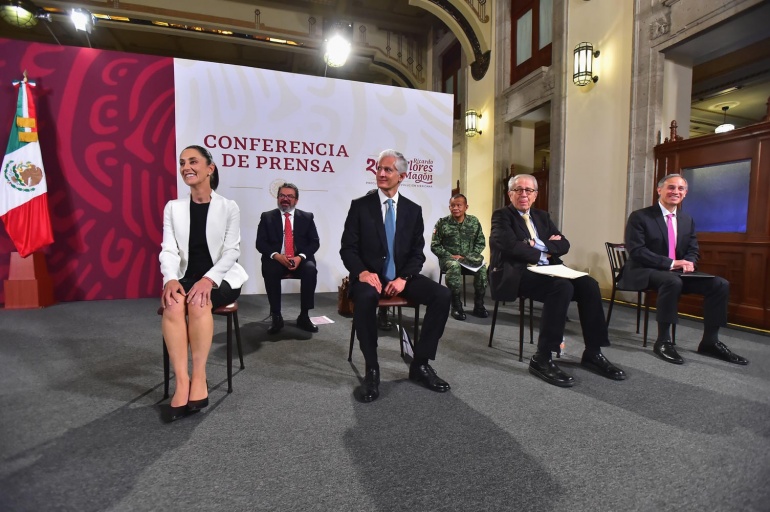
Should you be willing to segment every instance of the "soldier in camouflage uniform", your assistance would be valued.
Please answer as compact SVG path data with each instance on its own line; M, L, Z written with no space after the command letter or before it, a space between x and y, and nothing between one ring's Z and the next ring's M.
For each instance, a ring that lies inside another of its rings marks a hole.
M445 273L445 283L452 293L452 317L463 322L466 318L461 299L462 283L461 262L474 267L483 263L482 253L486 244L485 237L478 219L474 216L466 214L468 207L466 197L461 194L456 194L450 199L449 208L452 215L439 219L433 231L431 246L431 250L439 259L440 270ZM485 264L474 275L474 316L482 318L488 317L488 313L484 306L484 297L487 285L487 270Z

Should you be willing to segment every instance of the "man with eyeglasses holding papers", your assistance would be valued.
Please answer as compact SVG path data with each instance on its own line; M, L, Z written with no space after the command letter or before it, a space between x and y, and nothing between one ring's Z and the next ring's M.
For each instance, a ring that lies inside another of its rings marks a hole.
M291 183L283 183L277 192L277 202L278 208L261 214L256 241L256 248L262 255L262 273L271 310L271 325L268 329L268 334L274 334L280 331L284 326L281 310L281 278L289 273L300 280L300 314L297 319L297 325L300 329L313 333L318 332L318 328L309 318L309 310L314 308L314 297L317 281L316 262L314 256L320 245L319 237L312 214L295 208L299 198L298 187Z
M342 236L340 254L345 266L350 273L350 297L354 304L353 322L366 363L364 381L359 395L362 401L371 402L379 397L380 373L377 354L377 308L380 297L400 296L427 306L419 341L415 340L414 357L410 365L409 378L436 392L447 392L450 388L449 384L439 377L428 361L435 359L438 344L448 319L451 296L449 289L420 274L424 261L424 226L421 207L399 193L398 189L408 170L408 163L403 154L393 150L384 150L379 154L376 173L378 191L353 200L346 219Z
M687 194L688 184L680 174L670 174L660 180L657 187L659 199L658 204L632 212L626 224L625 243L629 258L621 272L618 285L628 290L653 288L657 290L656 318L658 323L658 335L653 350L663 360L676 364L683 364L683 360L674 347L670 335L671 325L678 323L678 303L681 293L692 293L704 295L704 333L697 352L740 365L749 364L746 359L730 351L718 338L719 327L727 324L727 306L729 295L729 284L724 278L694 272L700 255L693 219L685 213L676 210Z
M602 376L615 380L626 379L625 372L609 362L600 349L610 345L598 283L587 274L574 279L555 277L526 270L529 266L562 264L560 258L568 252L570 244L554 225L546 211L531 208L537 197L537 181L532 175L522 174L510 178L507 191L512 204L493 212L490 241L491 255L489 283L496 300L516 300L520 295L543 303L537 350L530 360L529 372L555 386L568 387L574 386L574 378L561 370L553 361L550 353L560 351L569 303L574 300L578 303L579 317L585 344L581 365Z

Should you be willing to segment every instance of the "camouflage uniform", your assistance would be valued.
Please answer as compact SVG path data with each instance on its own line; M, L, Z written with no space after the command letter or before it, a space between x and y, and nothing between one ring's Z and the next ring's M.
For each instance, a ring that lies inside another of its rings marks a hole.
M475 216L466 214L463 222L459 223L450 215L439 220L434 228L431 243L431 250L438 257L441 271L445 273L445 281L447 286L452 292L453 298L459 299L462 288L462 282L461 265L455 260L450 257L456 254L464 257L464 262L473 266L480 265L483 261L482 252L487 244L479 221ZM487 285L487 273L486 264L474 275L475 305L483 307L483 300Z

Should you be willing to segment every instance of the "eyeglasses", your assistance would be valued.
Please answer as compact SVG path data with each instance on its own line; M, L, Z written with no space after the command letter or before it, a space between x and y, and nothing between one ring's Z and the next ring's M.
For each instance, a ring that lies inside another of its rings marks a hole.
M286 194L279 193L277 197L280 199L287 199L292 200L296 199L296 195Z
M511 190L513 191L513 192L520 195L520 194L525 193L528 195L532 195L538 191L536 189L528 188L524 188L518 187Z

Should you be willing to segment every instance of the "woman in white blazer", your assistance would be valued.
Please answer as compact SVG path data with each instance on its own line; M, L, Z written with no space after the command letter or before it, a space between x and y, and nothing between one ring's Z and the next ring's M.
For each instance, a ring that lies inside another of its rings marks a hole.
M208 393L206 377L206 364L213 337L213 322L212 309L232 303L240 294L240 289L248 277L245 271L237 262L240 252L240 212L236 203L215 193L219 181L218 170L208 150L200 146L194 145L186 148L180 155L179 170L183 180L190 188L190 196L167 202L164 211L163 239L159 258L163 282L162 305L164 309L162 320L162 330L175 376L175 392L170 405L170 421L179 419L189 412L200 410L208 405ZM192 357L192 373L188 372L188 347Z

